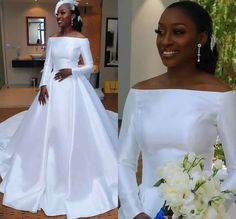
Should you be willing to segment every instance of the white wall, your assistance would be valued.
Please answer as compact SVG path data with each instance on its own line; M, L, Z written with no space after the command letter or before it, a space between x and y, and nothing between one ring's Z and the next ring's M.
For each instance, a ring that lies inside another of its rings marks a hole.
M102 25L101 40L101 44L100 63L100 77L99 86L102 87L105 80L118 80L118 68L116 67L104 67L105 49L105 40L106 22L106 18L109 17L113 17L117 18L118 16L117 8L118 8L117 4L118 0L103 0L102 17Z
M7 1L9 0L3 0L3 21L4 45L9 44L11 47L5 47L6 57L6 78L8 85L23 85L30 84L31 77L40 77L40 68L12 68L12 59L16 59L16 49L10 48L16 46L21 46L21 57L23 58L29 56L29 54L37 52L35 46L27 46L26 37L26 16L42 16L46 17L46 39L53 33L58 31L55 17L53 13L54 11L55 3L40 3L40 1L36 2L32 1L32 3L27 3L22 2L19 4L12 2ZM42 49L39 47L38 52Z
M118 12L119 16L119 83L120 87L119 94L119 111L120 119L122 113L125 100L130 87L137 83L146 79L154 77L165 72L166 70L161 61L156 46L156 35L154 31L157 27L159 18L166 6L176 1L172 0L132 0L127 2L126 0L119 0Z

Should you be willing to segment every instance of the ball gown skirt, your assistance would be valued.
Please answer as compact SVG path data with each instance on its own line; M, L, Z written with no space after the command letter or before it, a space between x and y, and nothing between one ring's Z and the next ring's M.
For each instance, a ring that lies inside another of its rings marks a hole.
M69 77L60 82L54 80L55 71L50 74L49 82L47 85L49 96L46 105L43 106L38 103L38 95L27 112L18 114L0 124L0 173L3 180L0 186L0 190L4 195L3 204L21 210L35 212L40 209L43 209L46 215L50 216L67 214L67 218L73 218L93 216L103 213L117 207L117 169L115 148L117 143L117 128L104 108L93 88L85 76Z

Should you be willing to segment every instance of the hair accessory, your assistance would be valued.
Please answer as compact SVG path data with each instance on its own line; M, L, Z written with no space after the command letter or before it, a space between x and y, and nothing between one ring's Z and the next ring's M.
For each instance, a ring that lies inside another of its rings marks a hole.
M55 7L54 14L56 15L58 10L61 5L66 4L70 4L71 6L71 10L74 10L77 5L78 7L79 3L80 0L59 0L56 5Z
M214 34L212 34L210 43L210 47L212 51L213 51L216 44L216 38Z
M81 21L82 23L82 19L81 16L78 16L77 18L78 22Z
M199 43L200 44L197 44L198 49L197 52L197 62L200 63L201 50L201 46L203 46Z

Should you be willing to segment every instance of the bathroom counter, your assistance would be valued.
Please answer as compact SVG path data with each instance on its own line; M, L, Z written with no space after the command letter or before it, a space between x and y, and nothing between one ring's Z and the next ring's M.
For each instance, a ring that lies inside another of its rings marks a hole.
M12 60L12 67L16 68L19 67L27 68L28 67L33 68L31 67L35 68L34 67L42 68L44 65L44 61L46 60L41 59L37 60L33 60L29 59L29 60L24 59L26 60L22 60L18 59L20 60L14 59L16 60Z

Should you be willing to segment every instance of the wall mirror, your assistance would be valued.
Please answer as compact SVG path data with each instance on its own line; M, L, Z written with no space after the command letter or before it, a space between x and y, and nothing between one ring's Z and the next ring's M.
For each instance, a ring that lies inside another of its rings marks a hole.
M26 21L27 37L27 45L31 46L32 45L45 45L46 33L46 18L44 17L26 17Z
M112 18L108 17L106 20L106 28L105 47L105 66L108 67L117 67L118 65L118 19L116 18Z

